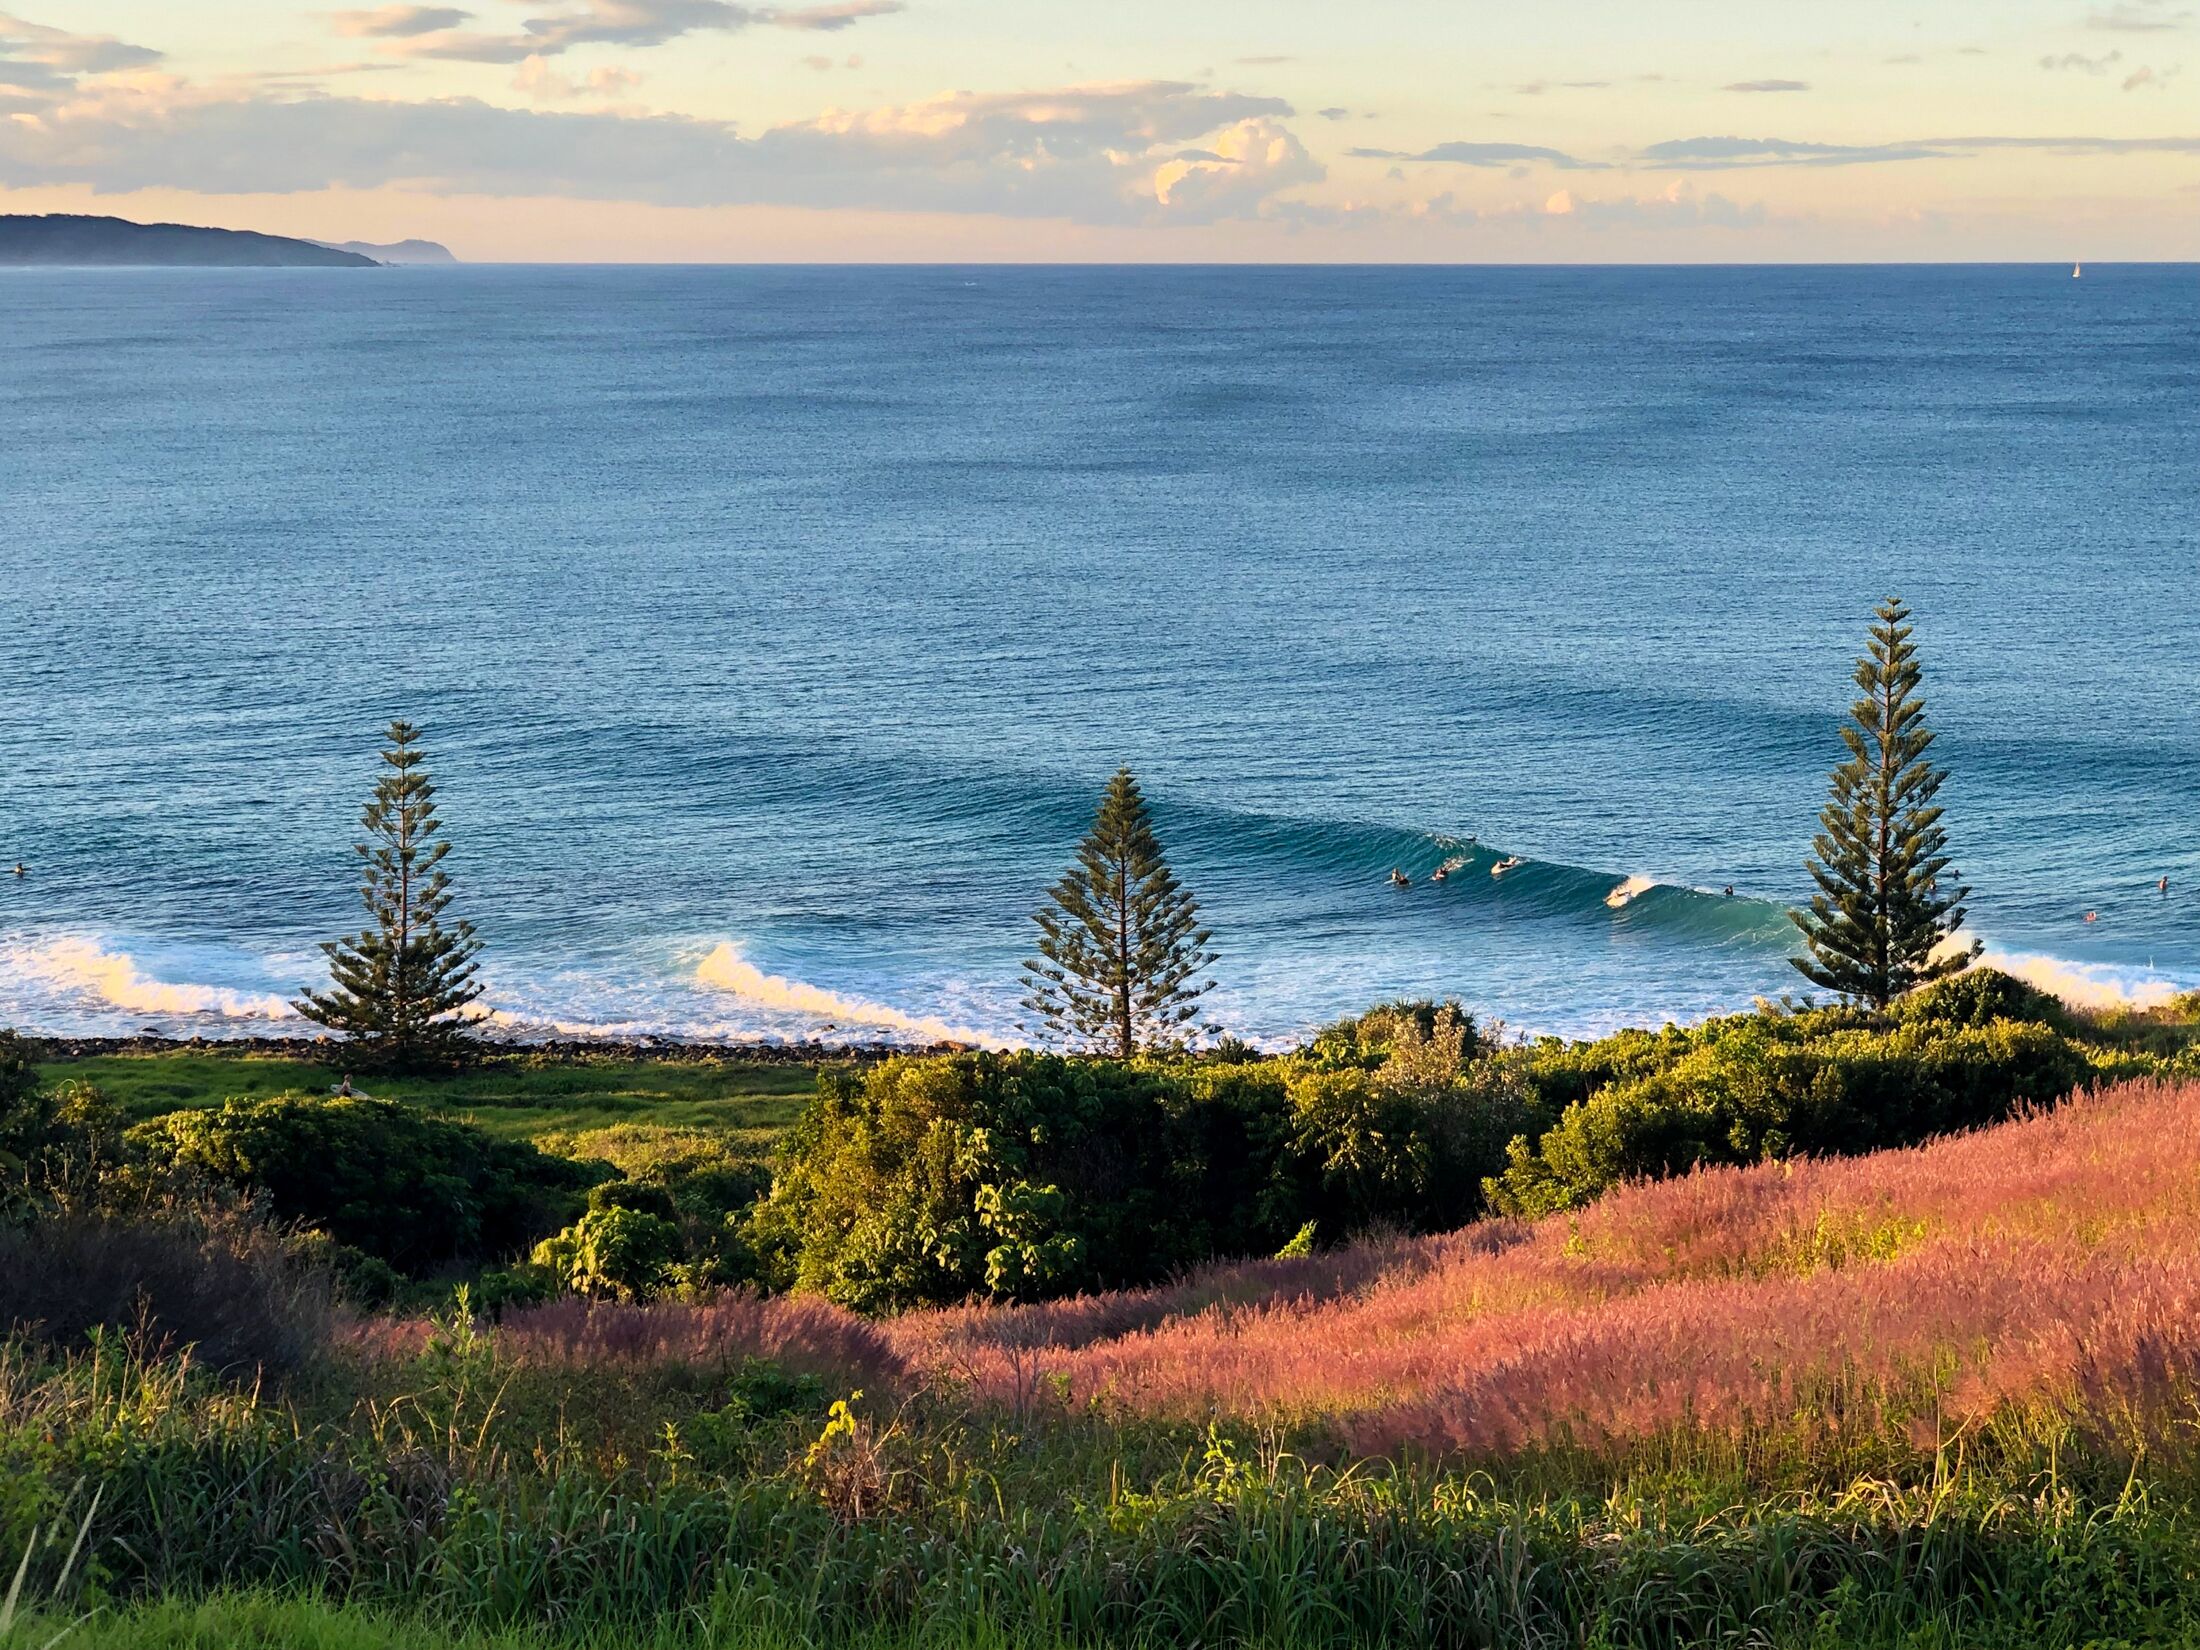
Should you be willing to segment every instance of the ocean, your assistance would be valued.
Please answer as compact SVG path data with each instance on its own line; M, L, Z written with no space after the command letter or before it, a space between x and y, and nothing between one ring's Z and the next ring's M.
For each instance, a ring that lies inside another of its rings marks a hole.
M2100 266L1883 268L598 268L9 272L0 297L0 866L0 1022L48 1032L270 1033L357 911L352 840L388 718L425 724L460 910L480 928L490 1003L514 1030L766 1038L1014 1040L1033 909L1069 859L1107 775L1130 763L1221 953L1209 1022L1272 1043L1384 998L1448 994L1519 1032L1573 1034L1701 1016L1802 988L1789 921L1870 609L1890 592L1914 606L1953 851L1991 954L2091 1001L2152 1000L2200 979L2200 270Z

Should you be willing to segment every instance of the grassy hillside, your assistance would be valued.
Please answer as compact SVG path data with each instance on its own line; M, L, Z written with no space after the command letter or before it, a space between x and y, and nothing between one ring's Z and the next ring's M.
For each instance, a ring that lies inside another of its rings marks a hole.
M451 1317L320 1318L320 1351L285 1382L219 1379L153 1344L116 1336L75 1352L19 1341L0 1364L0 1551L73 1524L98 1489L95 1643L443 1644L445 1631L553 1630L591 1644L802 1641L1534 1645L2059 1646L2189 1642L2200 1614L2200 1461L2190 1441L2200 1370L2200 1083L2140 1082L1952 1141L1847 1160L1714 1169L1542 1218L1211 1270L1163 1289L1034 1305L927 1310L879 1323L813 1298L544 1304L487 1327ZM59 1548L38 1545L30 1585L53 1586ZM332 1619L296 1599L320 1590L349 1601Z

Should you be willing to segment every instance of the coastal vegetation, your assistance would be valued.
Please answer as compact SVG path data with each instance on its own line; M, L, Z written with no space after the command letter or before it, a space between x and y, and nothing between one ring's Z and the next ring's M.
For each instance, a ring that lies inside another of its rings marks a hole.
M1803 972L1840 996L1580 1041L1512 1036L1447 1000L1386 1003L1273 1052L1200 1030L1212 943L1125 768L1039 918L1026 1008L1051 1049L785 1052L501 1049L478 1040L476 939L451 902L418 729L394 723L360 849L368 927L327 947L333 983L300 1006L344 1039L249 1053L53 1049L0 1033L0 1545L21 1554L32 1631L98 1643L1080 1644L1940 1646L2200 1642L2200 1471L2189 1420L2200 1399L2200 992L2149 1010L2085 1011L1986 967L1965 944L1904 609L1882 607L1817 842Z

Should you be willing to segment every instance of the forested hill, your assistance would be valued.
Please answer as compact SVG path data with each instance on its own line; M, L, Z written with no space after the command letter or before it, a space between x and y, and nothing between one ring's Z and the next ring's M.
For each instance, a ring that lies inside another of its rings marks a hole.
M49 215L0 215L0 266L377 267L373 258L307 241L253 232L170 224L142 224L114 217L57 214Z

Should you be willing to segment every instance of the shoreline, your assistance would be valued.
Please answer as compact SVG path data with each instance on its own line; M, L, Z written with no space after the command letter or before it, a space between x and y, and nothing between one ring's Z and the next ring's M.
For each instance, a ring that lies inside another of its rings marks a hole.
M870 1063L899 1055L935 1055L975 1051L976 1044L948 1041L927 1044L790 1042L727 1043L665 1036L621 1039L551 1038L538 1040L484 1039L480 1045L485 1057L524 1055L560 1065L629 1061L690 1064L719 1063L789 1067L844 1062ZM244 1059L289 1059L340 1070L344 1064L344 1042L331 1037L182 1037L150 1033L131 1035L54 1035L18 1028L19 1035L36 1047L38 1060L50 1062L118 1056L205 1055Z

